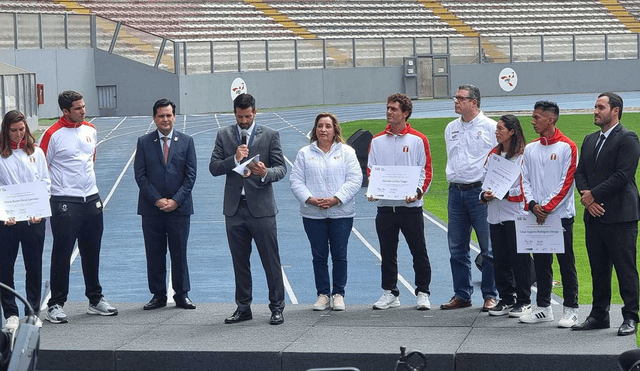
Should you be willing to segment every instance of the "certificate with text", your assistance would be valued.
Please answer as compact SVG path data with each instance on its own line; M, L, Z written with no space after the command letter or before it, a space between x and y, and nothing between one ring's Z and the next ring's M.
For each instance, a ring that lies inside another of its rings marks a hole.
M485 191L491 190L498 199L502 200L518 177L521 173L521 166L501 156L493 155L488 157L487 164L487 172L482 186L482 190Z
M46 181L38 181L36 182L0 186L0 220L5 221L12 217L17 221L27 221L31 216L41 218L52 216L49 200L49 196Z
M367 195L376 199L397 200L403 200L408 196L415 196L422 169L420 166L385 166L373 165L371 169L368 188Z
M515 222L517 238L517 253L564 253L564 246L563 229L560 217L548 215L543 225L538 225L536 216L530 212L522 215L517 215Z

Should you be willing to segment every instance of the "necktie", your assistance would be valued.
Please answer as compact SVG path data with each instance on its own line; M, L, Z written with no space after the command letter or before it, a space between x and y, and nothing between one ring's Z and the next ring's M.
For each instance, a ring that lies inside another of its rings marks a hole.
M166 165L168 160L169 147L167 143L168 139L166 136L162 137L162 138L164 142L163 148L164 162Z
M598 157L599 155L600 150L602 146L602 145L606 138L604 135L605 134L601 134L598 141L596 145L595 152L596 150L596 161Z

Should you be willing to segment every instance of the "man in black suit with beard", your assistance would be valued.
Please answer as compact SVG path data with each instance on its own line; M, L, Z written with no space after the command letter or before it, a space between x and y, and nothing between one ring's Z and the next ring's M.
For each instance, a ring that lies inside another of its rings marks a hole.
M615 93L605 92L600 95L595 103L594 114L595 123L601 129L585 137L582 147L575 177L576 185L581 194L581 202L585 207L584 217L586 237L586 245L590 263L593 285L593 304L591 312L585 322L572 326L573 330L590 330L610 327L611 276L613 265L617 273L620 291L624 304L622 311L624 320L618 331L619 336L636 334L637 329L639 302L639 286L636 262L636 246L638 223L640 216L640 201L635 176L640 156L640 145L636 133L622 126L619 121L622 115L623 99Z

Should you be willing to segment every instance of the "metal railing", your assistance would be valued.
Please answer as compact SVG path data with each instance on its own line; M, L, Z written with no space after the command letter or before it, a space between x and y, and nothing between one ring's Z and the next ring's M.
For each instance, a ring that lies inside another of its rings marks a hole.
M174 41L113 21L95 15L0 12L0 48L22 49L83 48L96 48L131 59L168 72L179 74L200 74L226 72L306 69L402 66L403 57L427 54L449 54L451 64L473 64L631 59L640 59L640 33L621 34L489 37L457 37L358 39L349 38L341 39L244 40L236 41Z

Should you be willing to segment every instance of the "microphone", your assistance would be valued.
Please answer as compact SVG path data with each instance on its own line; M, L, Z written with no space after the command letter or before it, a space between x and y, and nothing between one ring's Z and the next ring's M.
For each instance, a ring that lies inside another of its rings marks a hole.
M247 140L248 132L246 129L242 129L241 132L241 144L243 145L247 145ZM246 157L239 161L242 162L246 160Z
M247 140L248 132L246 129L242 129L241 132L241 144L245 145L247 144Z

